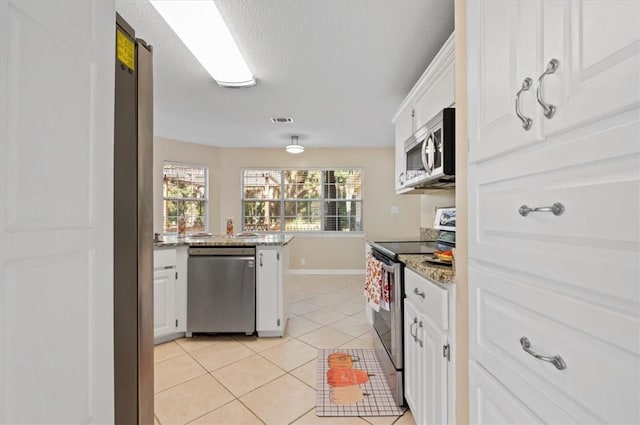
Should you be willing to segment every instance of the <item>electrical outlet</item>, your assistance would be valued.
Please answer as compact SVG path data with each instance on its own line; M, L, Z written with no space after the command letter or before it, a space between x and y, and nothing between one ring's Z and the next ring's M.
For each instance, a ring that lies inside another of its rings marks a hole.
M306 264L306 260L305 258L301 258L300 261L300 265L304 266Z

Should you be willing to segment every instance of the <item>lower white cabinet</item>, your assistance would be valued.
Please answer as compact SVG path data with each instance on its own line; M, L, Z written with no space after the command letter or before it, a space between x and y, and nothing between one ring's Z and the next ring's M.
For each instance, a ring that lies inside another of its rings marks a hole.
M505 388L497 381L476 362L472 360L470 363L469 374L470 394L474 395L470 399L470 415L471 423L481 425L518 424L525 425L542 423L543 422L509 391Z
M256 252L257 267L256 272L256 329L260 337L276 337L284 335L288 313L287 285L288 281L288 248L284 246L258 246Z
M186 330L186 301L187 247L179 247L154 250L154 338L157 343L178 337Z
M405 370L405 398L417 423L421 425L432 424L448 424L448 379L450 351L448 334L442 326L441 316L448 317L448 292L423 278L411 270L405 269L404 330ZM430 306L433 300L440 300L437 305Z
M153 287L154 301L154 338L160 337L174 333L176 330L175 300L176 280L176 272L174 267L167 269L154 270L154 283Z

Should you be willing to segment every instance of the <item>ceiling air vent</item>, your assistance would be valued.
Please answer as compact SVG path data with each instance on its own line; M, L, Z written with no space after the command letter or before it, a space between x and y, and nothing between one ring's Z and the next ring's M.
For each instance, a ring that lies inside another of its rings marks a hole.
M275 118L271 118L272 123L293 123L293 118L289 117L273 117Z

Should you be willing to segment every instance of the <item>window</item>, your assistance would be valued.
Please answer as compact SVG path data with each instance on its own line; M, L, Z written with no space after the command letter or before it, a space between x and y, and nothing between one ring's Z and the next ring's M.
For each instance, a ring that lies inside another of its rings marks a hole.
M208 170L205 166L181 164L165 161L163 167L163 190L164 206L163 229L165 233L178 233L178 217L184 216L186 223L186 232L199 232L207 230L208 202Z
M242 170L243 193L242 206L242 227L244 231L326 232L359 232L363 231L362 220L362 170L358 169L266 169L258 170Z

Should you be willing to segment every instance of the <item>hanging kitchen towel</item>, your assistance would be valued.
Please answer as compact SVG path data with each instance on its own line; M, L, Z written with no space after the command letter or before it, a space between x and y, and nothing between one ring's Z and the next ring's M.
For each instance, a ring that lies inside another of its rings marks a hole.
M383 275L382 263L373 257L372 253L368 253L366 263L366 274L364 291L365 297L370 306L377 312L380 310L381 288L382 275Z
M380 308L390 312L390 285L391 287L393 276L387 273L383 269L380 281ZM382 268L382 262L381 265Z

